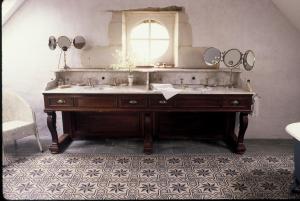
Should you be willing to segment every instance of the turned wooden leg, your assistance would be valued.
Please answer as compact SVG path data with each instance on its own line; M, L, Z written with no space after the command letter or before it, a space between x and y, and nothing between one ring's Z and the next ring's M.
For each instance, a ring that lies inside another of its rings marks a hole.
M152 132L152 128L151 113L145 113L144 116L144 153L149 154L151 154L153 151L153 145Z
M226 120L226 134L225 141L232 151L235 152L236 150L237 141L237 137L235 133L235 126L236 114L235 112L233 113L227 113Z
M248 114L246 113L241 112L240 115L240 119L239 117L240 123L239 131L238 135L236 151L237 154L243 154L246 150L245 146L243 142L244 141L244 137L246 130L248 126Z
M60 148L59 145L57 132L56 125L56 113L52 111L53 112L47 112L48 117L47 118L47 125L50 131L52 138L52 143L49 147L49 151L50 150L52 154L58 153L60 152Z

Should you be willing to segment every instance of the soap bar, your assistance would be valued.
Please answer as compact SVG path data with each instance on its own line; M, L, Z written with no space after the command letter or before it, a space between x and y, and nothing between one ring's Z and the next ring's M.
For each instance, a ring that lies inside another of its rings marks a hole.
M57 87L61 88L68 88L72 86L69 85L61 85Z

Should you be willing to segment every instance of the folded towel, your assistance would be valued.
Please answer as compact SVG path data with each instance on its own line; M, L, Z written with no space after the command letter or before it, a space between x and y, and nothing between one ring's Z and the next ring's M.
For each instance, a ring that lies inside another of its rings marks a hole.
M183 90L177 89L175 89L172 84L158 84L152 83L151 85L152 89L156 91L160 91L163 95L166 100L167 100L174 96L182 91Z
M165 84L155 83L151 83L151 87L152 85L153 89L158 88L160 89L165 88L174 88L172 84Z

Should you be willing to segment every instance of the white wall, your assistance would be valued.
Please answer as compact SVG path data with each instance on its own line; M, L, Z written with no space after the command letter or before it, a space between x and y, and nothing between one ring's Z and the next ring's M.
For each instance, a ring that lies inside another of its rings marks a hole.
M300 11L299 13L300 5L300 1L298 0L272 0L274 3L285 16L297 27L300 32Z
M88 0L26 0L24 4L8 21L4 26L2 31L3 79L3 87L11 88L22 95L30 103L37 115L39 129L42 135L50 135L46 127L46 115L43 111L44 106L42 92L46 84L54 75L51 71L56 69L60 51L51 51L47 45L49 36L53 35L57 37L61 35L72 37L82 35L86 38L89 46L99 45L103 46L108 45L108 38L107 34L111 13L105 10L177 5L185 7L192 28L193 38L193 46L214 46L223 50L231 48L237 48L244 52L247 48L254 50L256 57L256 66L252 72L244 72L242 76L250 78L254 89L262 98L260 102L260 115L256 117L251 117L245 138L289 138L284 129L286 124L300 120L300 58L300 33L280 12L271 0L154 0ZM68 53L68 65L80 66L80 50L71 49Z

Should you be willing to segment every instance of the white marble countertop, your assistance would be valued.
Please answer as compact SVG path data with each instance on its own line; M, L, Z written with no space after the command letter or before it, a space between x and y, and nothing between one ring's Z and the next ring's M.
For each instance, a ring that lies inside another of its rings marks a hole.
M48 90L43 91L43 94L161 94L161 91L152 90L148 90L146 85L124 86L97 85L93 87L87 86L80 86L72 85L68 88L56 88ZM197 86L199 85L193 86L189 86L185 88L180 87L175 85L174 88L182 90L178 94L250 94L255 94L254 92L250 92L246 90L240 88L218 87L211 87Z

